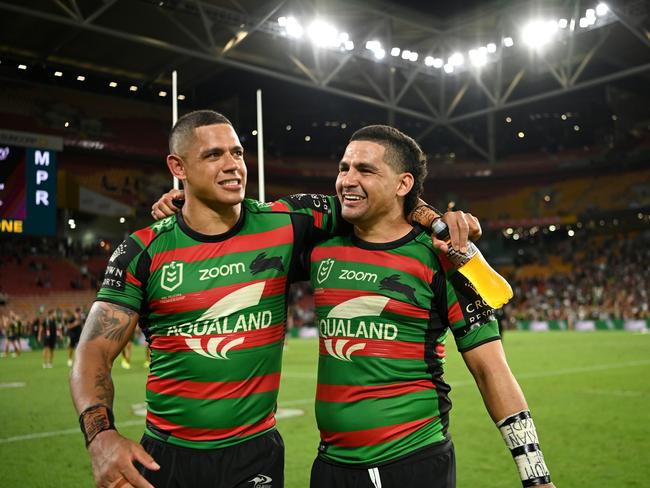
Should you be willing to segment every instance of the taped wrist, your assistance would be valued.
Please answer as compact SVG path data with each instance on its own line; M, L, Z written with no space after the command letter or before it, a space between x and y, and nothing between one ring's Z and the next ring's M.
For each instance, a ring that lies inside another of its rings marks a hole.
M96 404L85 409L79 416L79 422L81 430L84 435L86 447L90 444L95 437L101 432L107 430L115 430L114 417L112 411L108 406L101 404Z
M443 214L429 204L417 206L411 213L410 218L412 223L416 223L431 232L433 222L438 219L442 217Z
M524 487L536 486L550 483L551 479L540 448L537 434L530 411L526 410L514 414L498 422L497 425L507 446L510 450L516 465Z

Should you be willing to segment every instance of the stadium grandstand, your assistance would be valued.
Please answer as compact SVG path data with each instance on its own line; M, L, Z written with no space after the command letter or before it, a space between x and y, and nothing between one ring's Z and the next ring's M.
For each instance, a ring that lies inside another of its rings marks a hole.
M503 0L444 2L417 0L36 0L13 2L0 0L0 352L0 419L11 428L0 430L0 456L11 466L0 473L0 486L92 486L92 475L80 436L68 435L76 425L66 385L67 329L77 308L84 315L92 305L110 256L128 234L151 224L151 205L174 185L165 161L174 114L209 108L223 113L232 121L245 148L249 177L246 196L270 201L293 193L333 193L339 160L352 133L369 124L391 124L416 139L429 158L423 198L438 209L470 212L479 219L484 233L477 244L486 258L511 284L515 297L497 313L507 346L529 341L527 354L536 355L534 340L546 344L548 357L540 362L547 370L574 371L594 363L631 365L626 374L647 379L613 388L620 396L591 396L602 404L602 414L620 400L624 412L639 414L645 427L629 428L630 437L650 436L648 365L650 318L650 86L650 2L642 0ZM545 453L556 470L558 487L603 484L614 488L640 486L650 477L648 462L636 458L644 441L619 440L623 454L597 458L561 450L563 425L549 407ZM308 487L309 465L317 446L311 403L300 402L306 388L288 386L279 408L309 411L299 428L281 424L287 432L287 488ZM305 281L290 288L287 357L317 337L313 291ZM488 466L459 450L459 486L481 485L497 488L518 484L513 466ZM58 328L53 377L41 368L42 330L49 312L54 311ZM142 384L148 370L139 367L115 372L119 392L138 382L133 396L144 402ZM143 422L132 402L120 411L134 438L141 434ZM632 354L607 357L610 341L627 341ZM300 357L293 372L299 378L304 366L313 380L316 362ZM568 344L587 349L584 362L574 362ZM583 425L570 433L579 451L585 441L574 436L591 428ZM559 366L550 359L558 349L568 360ZM26 364L33 366L29 381L21 379ZM575 454L585 464L576 468L568 458ZM17 328L21 349L9 343ZM33 384L43 389L19 398ZM65 406L49 406L48 396ZM57 414L61 421L39 422Z

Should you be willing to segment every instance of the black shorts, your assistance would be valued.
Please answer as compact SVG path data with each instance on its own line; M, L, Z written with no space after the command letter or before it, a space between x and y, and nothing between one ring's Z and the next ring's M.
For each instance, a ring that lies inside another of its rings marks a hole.
M69 343L69 347L74 348L77 346L80 339L81 333L81 328L82 327L78 326L68 330L68 336L70 341Z
M284 488L284 444L280 435L275 429L265 434L237 445L221 449L209 450L194 449L174 445L151 438L145 434L140 443L161 467L159 471L151 471L138 465L139 472L157 488Z
M359 467L351 465L334 464L319 458L314 461L311 473L310 488L455 488L456 484L455 456L453 445L451 441L442 446L421 449L412 454L389 463L383 464L377 467Z
M57 337L55 336L45 336L43 343L44 347L47 347L53 349L56 347Z

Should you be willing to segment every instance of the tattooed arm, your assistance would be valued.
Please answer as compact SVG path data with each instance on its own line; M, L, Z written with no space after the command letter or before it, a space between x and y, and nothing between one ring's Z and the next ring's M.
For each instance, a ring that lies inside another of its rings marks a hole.
M79 413L92 406L100 404L112 408L114 392L111 370L113 362L130 339L138 322L139 315L130 309L107 302L98 301L93 304L83 329L70 379L71 392L75 407ZM126 486L153 488L137 471L133 463L137 461L149 469L157 470L158 466L140 445L122 436L114 429L100 431L87 446L92 460L93 473L97 487L106 487L113 486L123 480L127 480Z

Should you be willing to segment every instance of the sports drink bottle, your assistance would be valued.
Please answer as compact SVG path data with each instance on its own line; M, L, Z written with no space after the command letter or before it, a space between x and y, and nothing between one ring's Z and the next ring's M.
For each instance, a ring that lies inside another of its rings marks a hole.
M506 280L489 265L478 248L470 240L467 253L462 253L449 246L448 257L458 271L464 275L472 284L477 292L490 307L496 309L501 307L509 301L513 296L512 288ZM431 228L437 238L449 243L449 231L447 225L439 218L433 222Z

